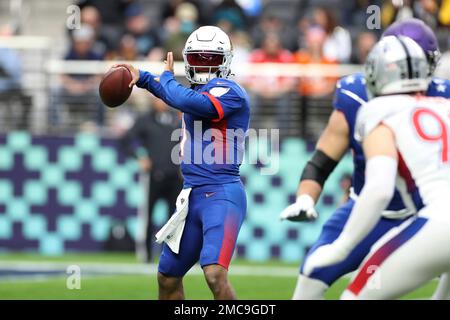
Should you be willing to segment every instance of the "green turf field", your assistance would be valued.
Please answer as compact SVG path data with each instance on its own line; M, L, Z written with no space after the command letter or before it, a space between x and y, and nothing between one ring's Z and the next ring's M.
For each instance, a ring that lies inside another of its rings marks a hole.
M54 257L45 257L28 254L0 254L0 271L15 267L20 268L24 267L38 269L44 266L60 268L64 271L67 265L76 264L80 265L82 273L80 290L69 290L66 286L66 278L64 274L49 277L36 275L32 278L16 276L12 278L0 275L0 299L157 299L156 277L154 272L155 266L139 264L132 254L95 254L69 255ZM263 263L251 263L244 261L233 261L230 278L239 299L289 299L294 289L296 278L296 265L290 264L284 264L274 261ZM198 268L194 268L191 275L186 276L184 283L187 299L211 299L211 295ZM404 298L410 299L425 299L430 297L436 285L435 281ZM341 279L327 292L327 299L338 299L340 294L348 282L348 279ZM120 274L94 274L83 275L83 270L94 268L114 273L116 269Z

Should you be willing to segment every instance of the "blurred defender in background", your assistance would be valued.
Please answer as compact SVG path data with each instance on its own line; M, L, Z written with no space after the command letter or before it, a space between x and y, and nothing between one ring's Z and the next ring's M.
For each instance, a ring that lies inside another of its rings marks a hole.
M167 203L169 217L175 210L175 204L177 196L182 187L182 181L178 166L171 161L171 153L177 142L178 141L170 141L171 133L180 126L180 116L166 105L162 100L155 98L151 109L138 117L133 126L120 138L119 143L120 149L128 156L137 160L141 171L147 179L147 190L148 194L146 206L147 216L144 220L145 225L145 253L142 257L148 262L152 261L153 256L152 247L154 242L153 233L154 230L152 220L155 205L158 200L163 200ZM139 152L139 147L141 147L146 151L143 153Z
M359 110L356 122L355 138L362 143L366 160L366 181L342 234L330 245L322 247L310 256L304 269L306 274L312 270L340 262L373 229L398 186L406 205L414 207L418 212L394 231L385 236L376 243L341 298L345 299L380 300L397 298L429 281L450 269L450 251L439 244L449 243L449 220L447 199L450 192L448 185L450 174L445 146L438 148L428 134L439 125L445 136L449 125L450 100L443 98L430 98L423 95L428 88L430 82L427 59L423 51L411 38L388 36L379 42L367 57L365 77L369 95L374 97ZM370 281L377 278L381 281L377 287ZM414 194L416 186L420 192L418 197ZM403 73L408 69L408 77Z
M314 207L321 193L325 182L345 153L350 148L353 152L354 169L352 189L349 200L337 209L324 225L320 237L309 251L301 267L296 289L292 299L322 299L324 294L332 284L342 276L356 269L368 254L373 244L385 234L413 215L415 211L406 207L398 191L387 208L383 212L382 217L370 233L364 237L345 259L336 265L316 268L307 275L304 270L309 258L315 251L332 242L340 235L364 184L366 163L361 145L354 139L356 113L361 105L368 101L366 82L362 73L357 73L343 78L337 83L335 97L333 104L336 110L332 112L327 126L317 144L315 153L303 170L297 193L297 199L295 203L285 209L281 214L281 218L293 221L313 220L317 218L317 213ZM440 55L438 42L431 28L418 19L409 19L393 24L384 32L383 36L408 36L420 45L428 59L428 76L432 77ZM433 77L425 96L450 97L450 81Z

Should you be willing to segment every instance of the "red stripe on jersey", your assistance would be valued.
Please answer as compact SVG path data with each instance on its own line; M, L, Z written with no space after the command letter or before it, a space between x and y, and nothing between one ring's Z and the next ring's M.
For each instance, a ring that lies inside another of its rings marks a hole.
M394 250L390 244L391 243L387 243L387 244L383 246L372 255L362 267L357 275L347 289L355 295L357 296L367 284L369 280L376 271L379 266L387 259Z
M401 177L405 180L407 187L408 192L411 193L416 189L416 185L414 180L409 169L408 168L400 152L398 150L398 172Z
M212 137L214 145L215 155L215 162L218 164L226 164L227 156L228 152L227 135L227 120L225 119L220 120L222 121L216 122L212 119L211 126L212 130L213 128Z
M389 240L372 254L371 254L347 289L355 295L359 295L360 293L368 283L369 279L373 276L377 269L399 248L412 238L423 226L428 220L424 218L418 218L414 220L395 236Z
M214 122L218 122L222 120L224 116L224 113L223 108L219 100L215 97L207 92L202 92L202 94L206 95L210 100L215 108L218 114L218 118L211 120Z

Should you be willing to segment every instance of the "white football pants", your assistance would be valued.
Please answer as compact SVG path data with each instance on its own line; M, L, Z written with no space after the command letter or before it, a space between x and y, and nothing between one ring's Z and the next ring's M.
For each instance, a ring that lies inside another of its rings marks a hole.
M450 271L450 224L448 220L419 217L407 220L403 224L389 232L374 245L371 252L361 265L351 283L340 299L392 299L397 298L420 287L441 274ZM446 213L450 216L450 212Z

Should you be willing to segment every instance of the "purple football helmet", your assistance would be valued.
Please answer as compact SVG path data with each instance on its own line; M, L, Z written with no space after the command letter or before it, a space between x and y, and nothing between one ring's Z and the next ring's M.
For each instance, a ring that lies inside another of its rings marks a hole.
M431 28L428 26L421 20L415 18L411 18L396 22L391 25L384 31L383 36L398 36L400 35L408 37L412 39L421 46L425 53L427 57L429 63L430 69L430 75L434 72L440 57L440 52L437 38Z

